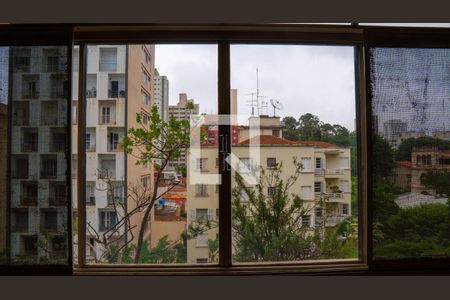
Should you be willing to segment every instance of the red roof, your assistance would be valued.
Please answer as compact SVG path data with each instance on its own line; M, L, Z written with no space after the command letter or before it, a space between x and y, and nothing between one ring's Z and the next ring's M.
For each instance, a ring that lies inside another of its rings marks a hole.
M412 162L408 161L396 161L396 164L399 166L405 167L409 168L413 166Z
M258 138L260 139L258 144L265 145L308 145L313 146L319 148L336 148L337 146L326 142L320 141L293 141L271 135L259 135L261 136L253 137L252 140L256 143L258 142ZM248 145L249 143L249 139L247 139L239 143L239 145Z
M339 147L335 145L327 142L321 141L297 141L298 144L311 145L312 145L319 148L336 148Z
M252 142L253 143L263 145L295 145L298 143L271 135L261 135L251 138ZM242 145L248 145L251 139L247 139L237 144Z

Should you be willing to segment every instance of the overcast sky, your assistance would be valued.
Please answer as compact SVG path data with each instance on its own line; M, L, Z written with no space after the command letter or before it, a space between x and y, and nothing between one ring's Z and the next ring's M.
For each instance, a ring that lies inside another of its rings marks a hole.
M233 45L231 49L231 88L238 89L238 114L251 114L251 109L248 102L252 97L248 94L256 91L256 67L259 72L259 83L260 95L267 96L268 110L263 112L273 116L273 109L270 105L269 99L279 100L285 108L276 114L283 117L289 115L296 118L308 112L318 116L322 121L333 124L341 124L350 130L354 130L355 107L353 47L308 46L252 45ZM175 104L178 100L178 94L183 92L200 104L200 111L207 113L217 113L217 47L213 45L156 45L155 65L161 75L166 75L169 80L169 104Z

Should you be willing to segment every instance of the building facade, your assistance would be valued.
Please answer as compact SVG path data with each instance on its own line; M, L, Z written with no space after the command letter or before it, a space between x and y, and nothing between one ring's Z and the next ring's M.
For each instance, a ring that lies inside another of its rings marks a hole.
M136 159L130 155L125 155L122 141L129 128L137 127L136 115L140 114L143 126L148 125L153 96L154 84L149 75L154 68L154 45L103 45L88 47L87 55L86 96L86 193L86 220L87 224L86 241L86 257L88 261L95 261L99 259L104 251L102 244L97 242L96 236L106 232L115 226L131 211L136 207L136 203L126 197L132 187L141 187L143 181L152 181L153 173L151 165L135 165ZM74 88L72 110L73 177L72 184L76 187L76 154L78 137L77 132L77 82L73 81ZM122 225L115 234L124 236L128 240L132 237L136 237L141 225L142 213L132 214L130 220L130 230ZM76 207L77 192L74 188L72 196ZM77 78L77 73L72 77Z
M284 180L293 174L294 170L292 159L296 158L302 163L303 168L297 181L291 188L291 192L298 195L305 200L305 204L309 209L309 213L301 223L312 228L321 223L326 212L326 226L333 226L351 216L351 182L350 149L333 145L325 142L290 141L274 135L271 130L269 135L263 134L233 143L232 153L238 157L245 164L253 162L249 152L249 141L256 139L260 149L260 161L252 163L258 163L264 168L269 168L274 163L283 163L283 171L282 175ZM187 213L187 224L197 220L208 220L213 223L218 223L219 189L217 185L199 184L201 185L188 185L188 199L186 207ZM196 263L213 262L209 254L208 241L218 239L218 230L217 226L194 238L187 241L187 263ZM202 173L207 174L218 174L218 150L216 145L201 145L201 162L188 160L189 164L199 166ZM258 122L262 127L260 133L266 133L269 127L279 128L281 124L273 124L274 119L263 117ZM326 197L326 207L320 214L314 210L321 197ZM188 167L188 179L192 168ZM269 190L265 193L270 194Z
M54 47L12 47L10 51L12 66L10 78L12 113L10 151L10 190L8 195L11 219L9 236L10 246L9 256L12 263L67 263L67 201L68 197L67 166L68 125L67 114L68 104L67 47Z
M169 81L166 76L160 75L155 67L154 78L154 105L156 105L158 109L159 114L163 120L168 121L169 115L169 109L168 111L169 103Z

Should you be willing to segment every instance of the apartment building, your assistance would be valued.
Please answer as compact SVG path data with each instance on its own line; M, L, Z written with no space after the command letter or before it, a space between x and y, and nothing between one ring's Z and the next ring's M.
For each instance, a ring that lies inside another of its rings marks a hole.
M7 242L7 234L6 230L7 226L7 187L5 183L0 186L0 261L3 254L7 254L5 253ZM7 183L7 143L2 142L0 145L0 182ZM0 138L3 142L7 140L8 116L7 106L0 101Z
M336 146L325 142L303 141L290 141L273 134L259 134L233 144L232 153L238 157L242 163L247 164L259 163L263 168L269 168L278 163L283 162L283 179L287 179L295 171L291 160L295 157L302 163L303 169L297 181L291 188L291 192L297 194L306 201L306 205L310 208L310 214L302 219L302 226L308 226L312 228L321 222L326 211L327 226L334 226L351 215L351 183L350 148ZM219 190L217 185L188 185L187 218L188 225L194 220L205 219L218 223L218 207ZM208 239L213 240L217 238L218 228L216 227L201 235L196 238L188 240L187 263L200 263L211 262L209 258ZM197 161L188 160L188 164L195 164L203 174L218 174L217 145L201 145L201 158ZM260 133L273 132L267 131L269 127L280 128L281 123L275 124L274 119L264 116L257 120L252 120L262 125ZM260 162L254 162L249 152L249 142L260 144ZM326 196L327 200L325 210L314 210L320 196ZM270 194L270 186L266 193ZM188 179L190 170L188 167Z
M169 105L169 116L172 115L178 120L190 120L190 115L199 115L199 104L195 104L194 99L188 99L186 93L179 93L179 102L175 105ZM181 156L177 159L169 162L168 167L177 169L175 168L186 166L186 155L185 151L182 151Z
M68 94L67 63L67 47L12 47L10 51L12 66L10 77L12 114L10 150L10 192L8 196L11 215L9 238L10 242L10 257L12 262L31 263L64 263L67 258L67 175L66 171L67 119L67 98Z
M168 111L169 103L169 81L166 76L160 75L157 69L155 67L154 76L154 105L157 106L159 114L163 120L167 121L169 117L169 109Z
M125 155L122 141L129 128L137 127L136 114L141 114L143 125L148 125L154 90L154 83L149 74L154 70L154 45L101 45L99 46L89 46L87 52L86 111L86 134L85 138L86 148L86 219L88 224L86 246L87 261L93 260L96 255L98 259L103 251L101 245L96 245L95 238L96 234L101 234L113 227L130 211L136 207L135 201L127 199L128 189L134 187L142 188L143 182L153 182L153 170L151 164L143 165L135 165L136 159L129 155ZM77 134L77 69L75 66L72 101L73 158L72 163L76 168ZM143 216L139 213L131 216L130 232L125 235L126 239L137 236ZM76 169L73 169L73 176L72 185L76 186ZM76 207L77 191L73 189L74 206ZM118 235L124 235L125 226L121 226ZM74 61L77 61L77 48L74 52Z

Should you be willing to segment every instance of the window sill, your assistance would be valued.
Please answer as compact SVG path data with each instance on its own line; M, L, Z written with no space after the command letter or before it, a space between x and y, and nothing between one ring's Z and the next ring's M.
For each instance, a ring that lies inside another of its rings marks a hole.
M337 262L332 264L327 264L303 265L299 264L291 265L287 264L285 265L255 264L237 265L230 267L222 267L212 264L190 265L181 266L172 265L158 266L152 265L142 266L131 265L113 266L94 266L92 265L81 268L74 267L73 275L270 275L281 274L316 275L344 275L369 272L368 266L362 262L350 263L343 263Z

